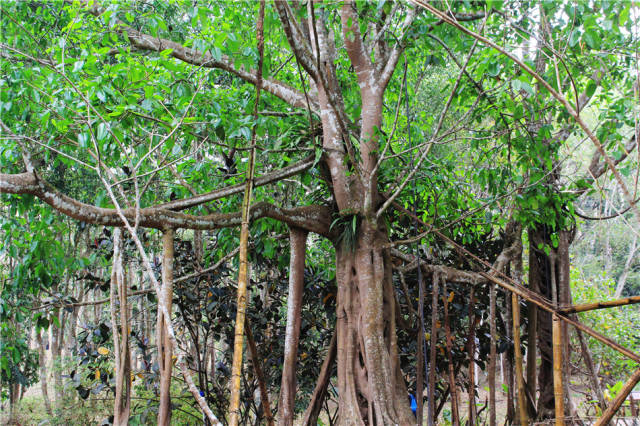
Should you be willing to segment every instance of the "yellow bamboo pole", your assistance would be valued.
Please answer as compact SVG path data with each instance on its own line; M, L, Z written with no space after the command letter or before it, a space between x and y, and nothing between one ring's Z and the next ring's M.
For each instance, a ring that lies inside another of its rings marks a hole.
M609 301L590 303L571 306L560 308L559 312L566 314L584 312L599 309L603 309L608 308L628 305L635 304L640 304L640 296L633 296L625 298Z
M247 169L245 189L243 198L241 227L239 247L239 266L237 296L237 306L234 341L234 348L231 381L231 394L229 412L229 425L238 426L240 417L240 388L242 369L245 318L247 302L248 270L248 258L249 218L251 199L253 186L255 163L255 152L258 110L262 81L263 50L264 42L263 29L265 0L261 0L260 5L259 18L256 28L259 56L256 74L256 97L253 114L254 118L254 124L252 129L251 144Z
M529 424L526 395L523 373L523 356L521 348L520 329L520 325L521 321L520 316L520 309L518 296L514 293L512 293L513 328L514 344L514 353L515 361L516 379L518 395L518 409L520 420L520 424L525 426Z
M612 402L610 406L606 409L601 418L596 421L595 426L603 426L608 425L611 420L615 414L619 409L630 393L638 382L640 382L640 368L634 372L634 373L628 380L620 391L616 398Z
M564 391L563 387L562 352L562 334L561 321L558 315L554 313L552 321L553 360L554 386L555 412L556 420L555 422L556 426L564 426L565 422Z

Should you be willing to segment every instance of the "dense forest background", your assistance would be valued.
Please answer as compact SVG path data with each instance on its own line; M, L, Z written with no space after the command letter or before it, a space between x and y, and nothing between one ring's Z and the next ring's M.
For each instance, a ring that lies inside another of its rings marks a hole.
M639 8L625 1L311 2L221 2L185 1L41 2L0 0L0 422L10 424L283 424L514 424L587 421L604 416L638 417L638 409L626 398L640 380L640 224L639 194L640 137ZM591 304L614 300L615 307L597 309Z

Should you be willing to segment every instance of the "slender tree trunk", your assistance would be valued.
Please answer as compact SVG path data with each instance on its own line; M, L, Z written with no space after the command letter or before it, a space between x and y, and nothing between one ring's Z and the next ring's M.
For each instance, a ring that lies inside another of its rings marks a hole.
M424 315L424 285L421 265L418 260L418 267L417 271L418 275L419 297L418 306L419 313L418 318L418 333L417 346L416 369L416 393L415 398L417 403L416 414L417 425L422 426L423 422L423 417L424 407L423 407L425 359L425 338ZM410 306L412 305L410 300L408 300Z
M606 408L606 403L604 396L593 362L591 354L581 330L576 330L576 332L580 345L583 357L588 373L591 389L595 394L597 401L603 413Z
M512 423L516 417L515 404L514 366L513 359L513 350L507 350L504 354L503 362L505 373L505 379L507 387L507 422ZM503 322L504 324L506 338L510 341L513 341L512 327L508 326L512 323L513 312L512 311L512 305L507 293L505 296L505 317Z
M489 373L488 381L489 383L489 426L496 426L496 379L497 353L496 342L497 338L496 321L496 286L494 283L490 283L490 350Z
M158 426L169 426L171 419L171 399L170 392L172 368L173 360L172 345L170 340L162 311L158 310L156 334L156 342L158 350L158 362L160 373L160 393L158 415ZM174 250L174 232L171 228L164 231L162 242L163 246L162 277L162 298L169 314L171 314L173 291L173 272Z
M113 424L117 426L127 426L129 419L131 392L131 361L129 345L129 313L127 295L127 283L125 279L125 272L123 266L122 239L122 233L120 228L115 228L113 232L113 247L111 285L111 312L112 330L114 343L115 369L116 374L115 381L114 416ZM118 327L116 304L118 305L120 314L120 327Z
M265 419L268 426L273 426L274 420L269 401L269 397L265 378L261 367L257 348L248 319L247 318L245 328L249 349L255 375L258 381L260 394L261 399L260 399Z
M53 410L52 412L51 402L48 391L47 369L46 364L46 357L45 346L42 337L42 331L40 330L36 332L36 337L38 346L39 358L40 382L46 412L49 416L53 416Z
M528 314L527 335L528 339L527 350L527 387L534 410L537 393L537 367L537 335L538 309L533 303L529 302L527 305ZM533 416L534 414L532 409L529 414Z
M52 365L52 372L54 381L55 395L55 405L57 410L61 410L63 407L63 395L62 372L63 363L62 363L60 339L59 329L63 326L61 322L59 327L51 323L50 330L51 335L50 342L50 346ZM54 310L54 315L61 319L59 308Z
M517 387L517 400L519 417L521 425L526 426L529 424L526 399L526 394L523 373L523 360L520 337L520 308L518 296L514 293L512 293L513 326L515 367Z
M453 426L458 426L460 422L458 406L458 397L457 386L455 378L454 365L452 354L453 350L453 341L450 326L450 320L448 308L449 302L449 296L446 284L444 281L443 293L444 319L444 323L446 338L446 342L448 362L448 375L451 398L451 402L452 422Z
M278 425L292 426L295 416L296 374L297 354L300 334L302 299L304 288L304 273L307 232L293 228L290 231L290 252L289 285L287 304L287 318L283 368L278 409Z
M621 274L618 280L614 296L617 299L621 297L624 289L629 272L630 272L634 257L638 249L638 245L637 243L638 237L637 233L634 233L632 244L631 244L625 265Z
M307 426L316 426L318 423L318 418L327 394L327 389L331 376L333 364L336 358L337 334L338 333L334 332L326 355L320 371L319 377L318 379L308 407L304 413L302 425Z
M476 336L475 295L475 287L472 287L470 291L469 314L469 330L467 346L468 345L467 349L469 360L469 367L468 406L468 421L470 426L474 426L477 421L477 411L475 394L476 382L475 354L476 350L476 346L475 342Z
M256 70L256 98L254 103L253 114L255 122L252 128L251 143L249 154L244 194L242 203L240 239L239 244L239 257L238 280L234 342L234 347L231 380L231 392L229 409L230 425L235 426L239 425L240 407L240 385L242 373L243 346L245 318L247 303L247 289L249 278L248 246L250 221L249 216L252 195L255 166L255 154L257 131L258 110L262 86L262 70L264 55L264 35L263 31L265 2L261 0L258 21L256 27L257 46L259 54Z
M431 317L430 355L429 364L428 400L428 424L431 426L436 423L435 394L436 378L436 366L437 344L438 329L437 325L438 321L439 278L438 273L434 273L432 279L432 294Z

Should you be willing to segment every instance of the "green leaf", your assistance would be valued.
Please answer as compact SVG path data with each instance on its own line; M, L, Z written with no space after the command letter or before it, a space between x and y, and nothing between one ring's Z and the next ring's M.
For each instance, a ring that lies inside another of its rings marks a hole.
M587 29L584 34L583 38L586 44L592 49L598 49L600 45L600 40L598 36L595 31L591 29Z
M575 47L578 43L580 39L580 34L577 29L573 29L571 33L569 39L569 45L571 48Z
M494 61L493 61L488 65L487 69L487 73L492 77L496 77L499 75L500 71L500 66L498 62Z
M593 81L589 81L588 85L587 83L586 93L588 97L592 97L595 92L597 88L597 86L595 82Z
M97 128L97 140L100 141L104 140L107 137L108 133L107 126L104 122L100 122Z
M619 24L622 26L626 23L629 17L630 11L631 3L629 2L624 9L620 12L619 17Z
M73 70L72 70L74 73L80 71L83 67L85 62L81 60L80 61L76 61L74 64Z
M79 145L81 148L85 148L88 146L89 136L87 133L79 133L78 136L78 141Z

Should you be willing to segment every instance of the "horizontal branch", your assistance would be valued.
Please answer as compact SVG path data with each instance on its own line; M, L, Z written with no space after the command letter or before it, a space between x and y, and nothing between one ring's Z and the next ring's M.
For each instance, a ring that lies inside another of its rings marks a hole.
M429 264L421 260L420 265L423 271L428 274L437 273L442 278L449 282L453 282L473 284L478 284L487 282L487 279L475 272L462 270L442 265ZM397 249L391 249L391 255L396 258L409 263L400 269L403 273L417 268L418 262L415 255L407 254Z
M19 174L0 174L0 193L23 194L30 194L37 197L58 211L77 220L93 224L107 226L124 226L123 222L116 209L97 207L76 200L62 193L45 181L38 178L36 172L27 172ZM139 215L136 222L136 210L132 208L122 210L124 216L127 220L134 221L143 227L161 229L179 228L209 230L239 226L241 222L240 213L221 213L202 216L195 216L156 207L149 207L138 210ZM302 229L328 237L331 219L330 208L322 206L304 206L291 209L279 208L263 201L252 206L250 214L251 220L268 217Z
M231 186L212 191L207 193L180 200L176 200L156 206L165 209L178 211L193 207L208 202L232 195L242 193L246 184L241 183L236 185ZM315 161L315 156L309 156L299 162L290 165L262 176L255 179L253 186L257 187L272 183L298 174L311 168Z

